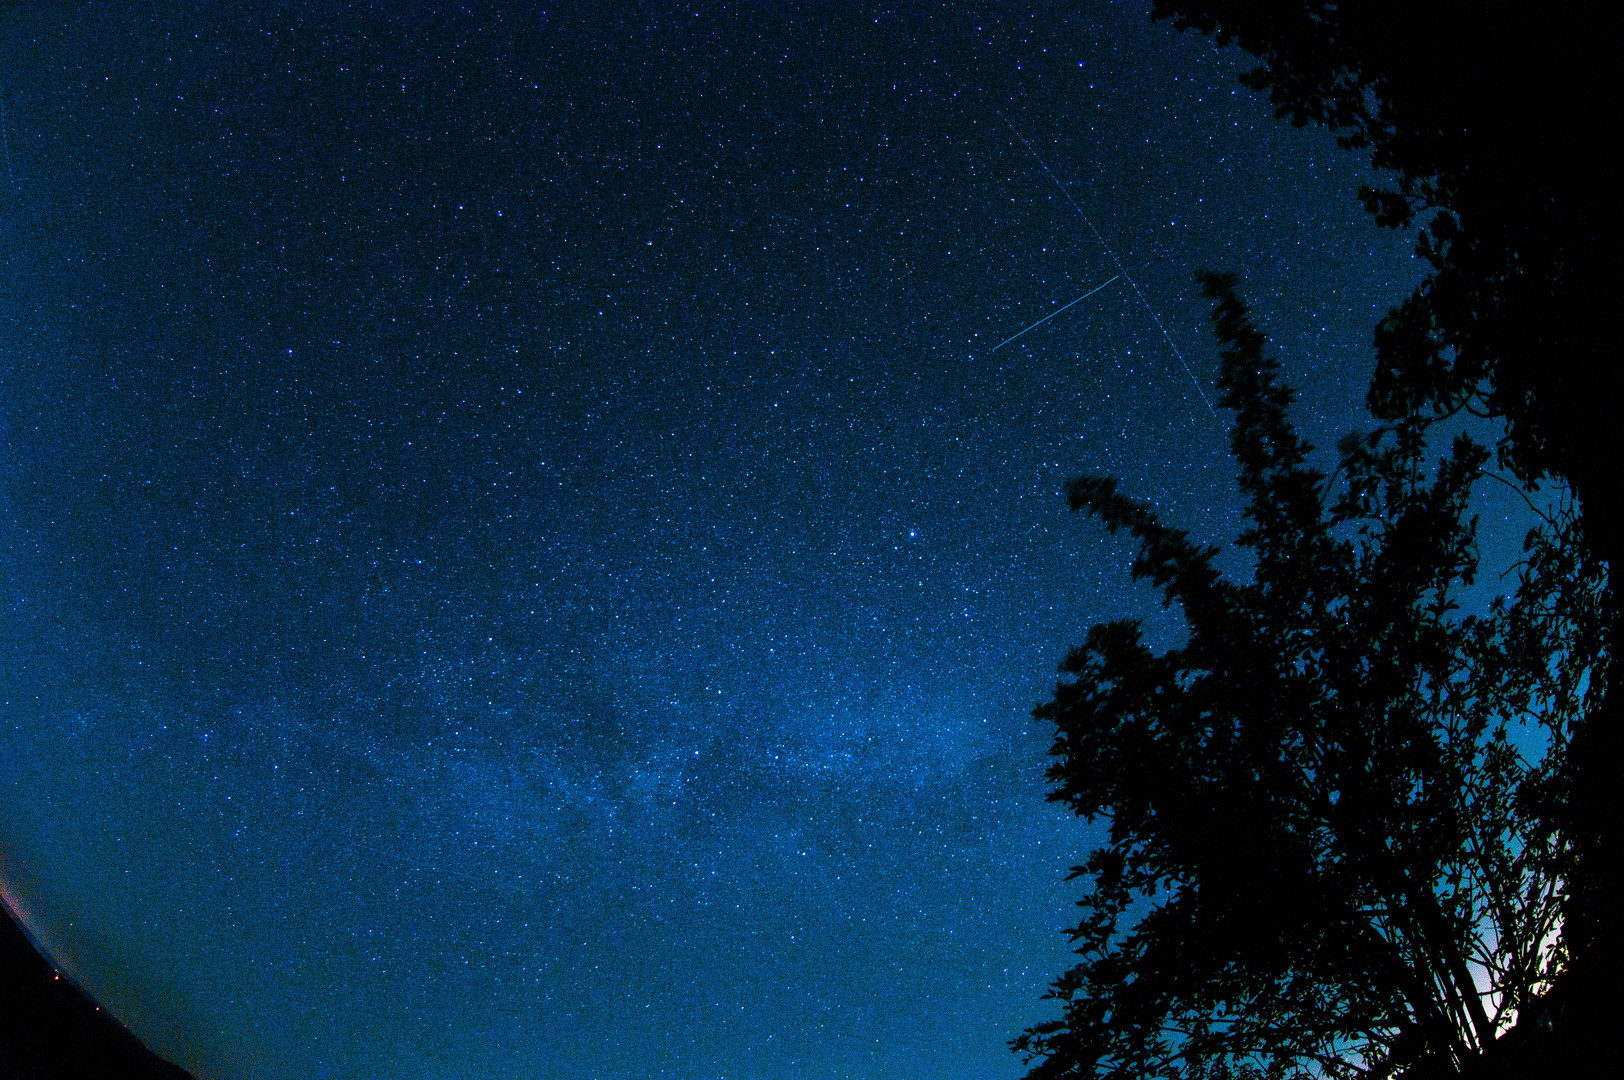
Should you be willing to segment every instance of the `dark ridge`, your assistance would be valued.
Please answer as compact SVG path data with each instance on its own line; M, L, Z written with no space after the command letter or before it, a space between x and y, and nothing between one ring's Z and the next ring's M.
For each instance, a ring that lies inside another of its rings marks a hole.
M7 1080L124 1080L196 1080L191 1074L155 1055L112 1015L99 1009L95 1001L66 977L60 977L49 961L41 954L4 904L0 904L0 1078Z

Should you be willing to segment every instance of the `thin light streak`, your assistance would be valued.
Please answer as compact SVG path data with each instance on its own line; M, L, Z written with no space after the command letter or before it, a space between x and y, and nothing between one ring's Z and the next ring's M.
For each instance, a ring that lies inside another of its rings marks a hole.
M1060 314L1082 300L1091 296L1119 279L1122 275L1117 275L1067 304L1023 329L996 345L989 353L994 352L1038 326Z
M1139 287L1093 222L1082 210L1065 185L1061 183L1044 161L1024 138L1012 122L999 110L994 109L996 113L1007 125L1014 136L1040 166L1088 228L1116 267L1120 275L1130 286L1138 297L1171 350L1184 368L1198 394L1210 413L1216 418L1216 411L1195 376L1192 369L1165 329L1161 321Z

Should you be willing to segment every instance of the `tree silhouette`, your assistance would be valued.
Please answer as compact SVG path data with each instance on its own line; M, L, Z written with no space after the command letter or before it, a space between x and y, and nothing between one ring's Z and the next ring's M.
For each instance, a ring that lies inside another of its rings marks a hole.
M1612 172L1598 128L1612 95L1613 44L1603 8L1576 0L1517 5L1440 0L1418 5L1399 0L1155 0L1154 15L1241 47L1260 62L1242 81L1267 93L1282 118L1328 126L1346 148L1367 151L1387 185L1362 191L1366 207L1385 225L1423 224L1417 249L1431 267L1426 279L1376 327L1377 365L1368 400L1375 414L1393 421L1421 408L1442 416L1466 411L1504 419L1507 432L1496 448L1501 463L1526 483L1557 476L1569 485L1582 506L1587 558L1616 567L1624 557L1624 470L1619 470L1612 396L1598 391L1617 354L1611 304ZM1556 1007L1565 1040L1598 1040L1624 1002L1615 975L1624 962L1617 883L1624 880L1624 701L1602 697L1575 729L1564 800L1550 809L1576 849L1564 900L1564 932L1572 959ZM1607 633L1616 637L1624 623L1624 610L1615 589L1605 599Z
M1292 400L1229 276L1203 275L1223 351L1222 402L1236 413L1231 440L1250 524L1236 542L1253 553L1252 580L1232 581L1215 569L1216 548L1202 548L1102 477L1072 481L1069 501L1140 542L1132 570L1182 609L1189 630L1182 646L1156 654L1132 620L1096 626L1061 665L1066 677L1035 715L1056 725L1051 797L1088 819L1107 818L1110 838L1073 872L1091 881L1073 937L1082 960L1054 984L1063 1015L1012 1040L1038 1080L1054 1077L1237 1077L1450 1075L1478 1059L1547 988L1563 966L1560 896L1572 851L1549 809L1561 797L1570 727L1603 688L1602 573L1570 535L1582 525L1569 515L1530 536L1517 599L1464 615L1457 603L1477 570L1470 494L1489 452L1462 436L1443 455L1428 452L1429 419L1416 415L1340 445L1339 484L1314 468L1286 413Z
M1556 0L1538 7L1445 0L1425 4L1388 0L1348 4L1325 0L1156 0L1153 16L1238 46L1261 61L1241 82L1268 93L1280 117L1330 127L1344 147L1366 151L1390 184L1361 189L1365 205L1383 225L1425 224L1417 246L1432 272L1377 330L1378 367L1370 398L1377 415L1396 419L1426 405L1445 413L1469 409L1506 418L1510 436L1499 446L1503 462L1525 480L1554 474L1570 480L1592 518L1616 513L1620 483L1608 453L1610 405L1593 392L1595 374L1613 353L1602 269L1611 192L1596 126L1611 76L1611 46L1594 5Z

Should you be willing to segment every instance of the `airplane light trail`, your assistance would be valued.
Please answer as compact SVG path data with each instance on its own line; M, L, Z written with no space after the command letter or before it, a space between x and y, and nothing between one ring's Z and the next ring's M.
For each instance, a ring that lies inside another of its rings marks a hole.
M1038 326L1060 314L1082 300L1091 296L1119 279L1122 275L1118 274L1064 306L1033 323L996 345L989 353L994 352Z

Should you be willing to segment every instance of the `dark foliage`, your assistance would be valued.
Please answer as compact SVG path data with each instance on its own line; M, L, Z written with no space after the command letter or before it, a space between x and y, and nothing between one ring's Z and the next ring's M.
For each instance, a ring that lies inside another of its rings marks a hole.
M1612 399L1603 386L1618 354L1604 290L1616 276L1603 262L1612 237L1611 172L1605 161L1614 49L1606 8L1579 0L1490 5L1461 1L1332 3L1327 0L1155 0L1155 15L1239 46L1260 61L1243 81L1269 94L1278 114L1299 124L1324 123L1351 149L1365 150L1388 178L1386 189L1364 191L1365 206L1385 225L1424 224L1417 247L1432 272L1376 329L1377 361L1369 402L1378 416L1395 419L1421 409L1494 415L1507 422L1499 460L1525 482L1553 475L1570 484L1583 509L1589 556L1615 567L1624 555L1624 471L1618 467ZM1570 1040L1598 1038L1624 1004L1615 976L1624 961L1617 882L1624 881L1624 715L1624 702L1602 699L1576 728L1566 798L1552 810L1579 852L1567 886L1564 927L1573 955L1554 1024ZM1616 635L1624 618L1615 589L1606 600L1608 632Z
M1238 46L1261 61L1242 81L1269 94L1279 116L1329 126L1345 147L1367 150L1391 186L1363 191L1366 206L1384 224L1426 223L1418 246L1433 272L1377 329L1379 364L1370 399L1379 417L1398 418L1423 407L1488 411L1508 419L1509 437L1500 448L1505 464L1526 480L1554 474L1570 480L1591 514L1614 507L1619 485L1606 448L1608 412L1594 386L1614 351L1604 320L1602 257L1605 220L1601 125L1613 48L1596 5L1568 2L1487 5L1456 0L1422 4L1385 0L1348 4L1317 0L1156 0L1154 15Z
M1549 807L1560 800L1571 724L1603 689L1602 574L1572 541L1572 518L1532 535L1516 601L1464 616L1456 601L1477 570L1470 494L1489 452L1465 438L1429 458L1427 419L1414 416L1341 445L1340 485L1314 468L1286 413L1291 399L1228 277L1205 277L1223 350L1222 401L1236 413L1232 439L1250 524L1237 542L1254 553L1253 579L1233 582L1216 571L1214 556L1100 477L1073 481L1070 502L1139 540L1133 575L1154 583L1188 620L1185 644L1159 655L1144 644L1136 621L1097 625L1061 666L1066 678L1035 715L1056 725L1052 796L1089 820L1108 819L1109 841L1073 872L1091 882L1074 935L1082 961L1054 985L1064 1013L1015 1039L1036 1080L1054 1077L1233 1077L1449 1075L1480 1060L1518 1016L1533 1010L1563 965L1561 893L1572 852Z

